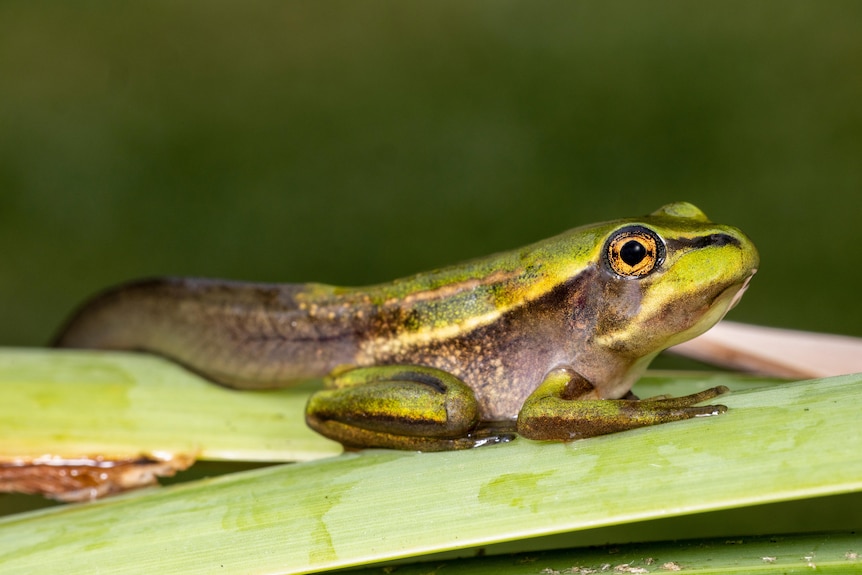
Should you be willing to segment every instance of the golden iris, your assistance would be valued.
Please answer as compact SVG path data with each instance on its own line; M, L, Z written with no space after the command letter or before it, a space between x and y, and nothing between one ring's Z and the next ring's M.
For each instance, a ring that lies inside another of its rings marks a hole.
M639 226L621 229L607 241L606 248L607 262L613 271L620 276L638 278L648 274L658 266L663 258L663 245L657 235L650 230Z

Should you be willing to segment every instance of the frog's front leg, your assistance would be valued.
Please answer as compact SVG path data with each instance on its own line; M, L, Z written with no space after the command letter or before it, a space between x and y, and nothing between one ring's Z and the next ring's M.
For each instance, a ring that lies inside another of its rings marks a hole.
M557 368L549 373L541 384L525 401L519 414L517 428L519 434L529 439L566 441L617 432L640 427L701 416L715 415L726 411L726 407L721 405L695 406L694 404L716 397L728 391L723 385L694 394L677 398L660 397L642 400L628 398L614 400L598 398L597 392L589 382L570 368Z
M312 395L306 407L306 421L311 428L349 448L379 447L423 451L438 451L468 448L511 439L505 434L496 434L483 429L479 423L479 407L472 389L455 376L439 369L419 366L389 365L356 368L331 374L325 381L327 388Z

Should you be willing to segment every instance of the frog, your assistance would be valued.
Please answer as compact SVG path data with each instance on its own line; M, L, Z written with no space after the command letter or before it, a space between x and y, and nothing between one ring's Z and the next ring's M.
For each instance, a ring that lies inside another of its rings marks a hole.
M425 451L466 449L520 438L565 442L726 412L724 405L702 405L729 390L719 386L686 396L639 399L630 391L658 352L705 332L738 303L760 263L753 241L735 227L713 223L697 206L676 201L643 216L581 226L524 247L384 283L361 287L342 287L319 283L260 283L198 278L166 277L137 280L111 288L89 300L71 316L54 342L58 347L133 350L162 355L217 383L242 390L277 388L321 377L325 385L310 396L305 411L307 425L348 449L379 448Z

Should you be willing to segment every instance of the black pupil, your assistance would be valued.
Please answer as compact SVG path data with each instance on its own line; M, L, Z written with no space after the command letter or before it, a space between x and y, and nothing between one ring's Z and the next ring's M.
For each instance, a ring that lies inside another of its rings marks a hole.
M634 266L640 263L647 256L647 249L639 242L634 240L630 240L623 245L619 253L622 260L629 266Z

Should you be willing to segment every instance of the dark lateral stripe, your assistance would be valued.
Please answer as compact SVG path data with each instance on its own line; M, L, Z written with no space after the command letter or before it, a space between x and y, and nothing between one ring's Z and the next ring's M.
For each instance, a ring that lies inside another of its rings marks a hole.
M718 247L730 245L740 247L740 243L738 239L730 235L721 233L717 233L695 238L680 238L667 241L668 246L672 249L699 249L709 247Z

